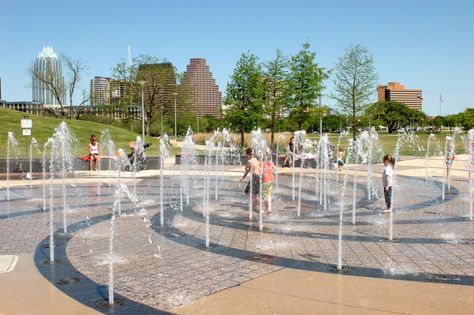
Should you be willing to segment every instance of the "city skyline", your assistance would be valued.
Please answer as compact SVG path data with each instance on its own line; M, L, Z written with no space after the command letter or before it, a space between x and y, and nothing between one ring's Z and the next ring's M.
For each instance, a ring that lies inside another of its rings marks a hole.
M62 67L61 62L54 50L51 46L44 46L34 62L31 78L32 82L32 97L30 101L44 104L47 106L60 106L60 104L65 105L65 90L62 90L65 86L64 78L62 72ZM55 86L60 88L56 95L51 90L49 86L46 81L54 82Z
M443 96L442 114L461 112L465 107L474 106L473 80L470 74L474 68L474 44L466 39L474 30L473 20L474 4L468 1L454 1L455 5L438 1L401 1L394 2L372 0L321 2L299 1L295 4L287 1L263 1L256 3L248 1L222 4L216 1L204 1L199 4L188 1L143 3L132 7L125 2L111 7L107 2L94 5L96 10L90 17L86 12L89 6L87 1L78 6L51 1L52 9L47 12L36 2L2 0L0 9L8 14L0 22L0 34L9 49L0 51L0 74L3 86L3 98L7 100L28 100L32 90L26 71L38 50L44 45L51 45L59 52L63 52L86 62L89 67L80 84L76 98L80 98L82 89L89 90L90 80L95 76L110 76L111 70L122 58L127 59L127 47L131 46L132 56L147 54L170 60L183 73L190 58L205 58L221 91L225 93L226 84L241 53L249 51L266 61L272 58L276 49L280 49L287 55L294 55L307 40L317 54L317 62L323 67L332 68L347 46L358 43L368 48L373 55L380 78L378 83L397 81L423 90L423 110L430 115L439 115L439 98ZM68 27L43 29L31 27L30 18L43 11L45 19L55 18ZM118 32L119 37L90 37L91 29L97 24L100 17L100 23ZM83 17L82 22L69 25L66 18L69 9ZM325 94L331 93L332 83L327 80ZM334 101L325 96L322 103L333 105ZM128 17L134 24L124 23L120 17ZM154 15L153 26L147 22L150 15ZM407 4L411 4L411 10L405 10ZM110 15L100 14L110 9ZM21 14L23 19L13 19ZM378 98L375 90L373 100ZM244 22L238 16L245 16Z

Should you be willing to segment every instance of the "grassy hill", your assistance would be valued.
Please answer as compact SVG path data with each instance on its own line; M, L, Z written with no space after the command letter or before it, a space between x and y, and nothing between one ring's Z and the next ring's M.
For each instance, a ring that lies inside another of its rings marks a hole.
M86 121L65 119L67 125L78 141L78 146L76 150L78 156L87 155L88 151L87 148L91 134L95 134L99 140L101 132L105 129L108 129L117 148L124 148L127 153L129 151L127 143L136 139L137 134L126 130L108 125ZM20 126L20 120L24 118L24 113L18 111L0 108L0 158L6 158L7 134L10 130L18 142L20 158L25 157L25 138L22 134L22 130ZM39 143L41 147L54 132L54 129L64 120L62 119L30 115L29 118L33 120L32 136L28 137L28 143L33 136ZM159 139L146 137L146 141L153 144L147 151L147 155L156 155L159 148Z

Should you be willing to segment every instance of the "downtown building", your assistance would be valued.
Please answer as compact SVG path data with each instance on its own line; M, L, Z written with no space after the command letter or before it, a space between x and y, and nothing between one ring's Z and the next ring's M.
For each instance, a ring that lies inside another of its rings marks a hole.
M174 104L176 88L176 75L172 63L168 62L162 62L164 63L144 64L139 65L137 73L137 82L144 81L144 103L156 108L160 108L160 113L166 115L174 114ZM135 86L131 86L135 91L134 95L136 95L137 103L138 105L140 102L140 92L141 88L139 83Z
M212 116L216 118L223 118L222 109L222 95L214 79L204 58L191 58L183 77L182 84L185 88L190 90L192 97L192 111L199 117L208 116Z
M398 82L388 82L387 85L382 85L377 87L378 101L396 101L404 104L408 106L409 108L417 110L421 112L422 110L422 102L423 98L421 89L407 89L402 85Z
M51 46L44 46L42 50L34 61L33 68L34 74L32 74L32 102L44 104L47 107L59 107L60 104L65 105L65 91L66 93L64 77L62 75L62 69L61 62ZM58 100L49 85L39 78L42 78L52 83L58 91L60 103Z
M109 77L105 77L95 76L90 83L90 91L91 105L110 105L111 101L112 94L111 89L111 85L112 79Z

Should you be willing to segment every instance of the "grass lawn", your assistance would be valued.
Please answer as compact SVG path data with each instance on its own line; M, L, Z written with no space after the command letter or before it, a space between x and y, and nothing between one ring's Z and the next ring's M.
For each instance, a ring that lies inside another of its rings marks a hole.
M128 142L136 139L137 134L125 129L88 121L76 120L66 120L66 122L78 141L78 145L76 149L76 156L88 155L87 147L90 135L93 133L99 138L102 130L109 129L116 148L123 148L128 152ZM22 136L22 131L20 127L20 120L24 117L24 113L18 111L0 108L0 153L0 158L6 158L7 132L12 131L18 142L20 158L25 157L25 137ZM28 117L33 120L32 136L38 141L41 147L45 143L48 138L52 136L56 127L61 123L62 119L32 115ZM397 134L380 133L379 138L385 154L393 154L397 140ZM423 151L417 152L408 146L403 146L399 155L424 156L428 140L429 134L423 132L418 134L419 140L419 144L423 147ZM147 156L158 156L159 146L159 138L146 137L146 141L153 144L147 151ZM201 144L213 134L209 133L201 133L199 134L194 134L193 138L196 143ZM445 132L436 134L436 138L439 143L442 151L444 149L446 136L453 134L448 132ZM464 153L464 147L459 135L456 139L456 150L457 154ZM329 137L333 145L337 145L339 134L330 134ZM286 132L283 140L281 140L280 146L285 147L291 134ZM347 147L348 140L351 135L341 138L341 146ZM310 139L317 140L320 135L307 133ZM171 154L175 154L180 152L180 148L172 148ZM251 143L251 138L250 134L246 134L246 144ZM238 141L240 138L239 134L233 134L234 141ZM270 138L270 134L263 134L269 143ZM202 146L197 154L203 154ZM275 139L280 139L280 135L276 134ZM179 137L177 141L182 141L184 137ZM34 155L39 156L38 152Z
M87 121L77 120L65 120L68 126L78 141L78 145L76 149L76 156L88 155L88 146L90 135L95 133L99 141L102 130L109 129L116 148L124 148L128 153L128 142L135 140L138 134L119 128L111 126ZM7 134L10 131L14 132L14 136L18 142L19 152L19 158L25 157L25 138L22 134L22 130L20 127L20 120L25 117L23 112L0 108L0 153L0 158L6 158ZM39 143L41 147L54 132L54 129L64 120L55 118L30 115L29 118L33 120L32 136L28 137L28 143L33 136ZM146 141L152 143L152 146L147 150L147 154L152 155L158 155L159 145L159 139L146 137Z

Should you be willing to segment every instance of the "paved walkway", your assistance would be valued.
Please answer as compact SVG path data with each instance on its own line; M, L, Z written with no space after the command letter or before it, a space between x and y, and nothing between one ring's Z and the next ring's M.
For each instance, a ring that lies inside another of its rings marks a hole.
M205 227L201 204L203 196L202 171L190 172L190 203L180 211L179 181L176 177L177 170L166 170L164 198L165 224L160 226L159 182L156 171L140 172L137 186L138 203L122 199L122 214L115 219L114 256L108 257L111 209L115 200L115 186L108 187L108 179L84 173L66 185L68 228L74 234L67 239L56 233L55 253L60 262L55 265L44 264L48 257L49 213L42 210L42 181L35 181L32 190L25 181L12 181L11 202L5 201L4 190L1 191L0 234L0 254L21 254L15 271L0 275L0 292L7 288L8 294L0 296L0 314L42 314L44 305L53 304L44 314L84 313L85 305L92 311L119 314L167 312L189 314L216 314L227 313L256 314L381 313L385 312L416 313L462 314L461 306L472 307L474 276L474 224L466 218L468 211L466 172L458 156L453 173L452 188L444 201L440 199L440 178L432 171L444 169L442 161L431 161L427 182L424 178L426 160L401 161L398 165L399 184L396 188L396 210L394 214L395 242L387 242L388 216L378 212L384 203L376 197L381 178L374 178L374 194L368 203L365 168L359 171L357 182L353 183L353 170L349 168L343 222L343 264L353 267L344 276L327 272L337 260L337 252L341 187L334 183L343 181L345 172L329 172L331 178L326 211L315 194L314 170L303 170L301 191L301 217L296 216L298 198L292 200L292 169L283 169L279 188L275 189L274 214L264 218L264 230L259 232L256 212L253 221L248 220L248 200L237 183L242 167L228 167L224 175L211 173L210 228L211 247L207 250L203 245ZM108 263L111 258L114 262L115 291L117 299L125 301L125 306L116 306L114 310L97 308L96 303L107 296ZM54 180L54 228L60 231L62 224L62 202L60 181ZM33 284L26 292L33 297L30 304L23 305L23 297L16 297L30 277ZM352 191L356 199L356 224L352 226ZM132 190L132 181L129 175L122 181ZM212 201L216 188L220 199L218 203ZM380 174L380 166L374 166L374 172ZM409 292L422 292L427 295L416 295ZM409 176L417 173L421 179ZM296 184L300 177L297 171Z

